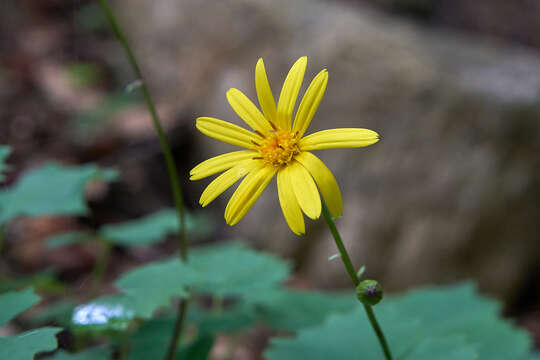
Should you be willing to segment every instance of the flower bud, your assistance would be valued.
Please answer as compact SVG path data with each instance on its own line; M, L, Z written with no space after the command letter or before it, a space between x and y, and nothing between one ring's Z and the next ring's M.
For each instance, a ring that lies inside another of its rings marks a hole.
M383 297L383 293L381 285L377 281L373 280L362 280L356 289L356 293L358 298L362 303L366 305L373 306L379 303Z

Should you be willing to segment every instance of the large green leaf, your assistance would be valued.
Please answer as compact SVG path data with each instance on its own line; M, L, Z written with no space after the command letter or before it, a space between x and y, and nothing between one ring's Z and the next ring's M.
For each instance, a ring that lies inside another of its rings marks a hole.
M127 328L132 320L137 317L147 318L151 317L154 311L161 307L168 306L172 297L184 297L188 294L184 289L187 279L193 278L192 271L184 264L175 258L167 261L157 262L134 269L121 277L116 281L116 285L122 294L101 297L83 305L76 307L73 312L72 321L77 328L86 328L90 331L117 330L123 330Z
M239 243L231 243L224 245L211 246L204 248L195 249L191 254L188 261L188 266L199 274L198 278L194 278L192 284L197 292L210 294L218 296L233 295L246 295L270 289L276 286L288 277L290 270L288 263L272 255L252 250Z
M471 284L452 287L428 288L414 291L400 297L388 298L374 309L395 357L401 359L429 359L433 358L453 360L474 359L498 360L523 358L531 352L530 341L524 332L513 327L506 321L499 318L497 303L476 295ZM300 357L314 359L373 359L382 358L382 354L375 336L362 307L358 305L356 309L348 313L333 315L322 325L299 331L295 339L273 339L271 348L265 353L270 360L296 359Z
M102 170L94 165L72 166L65 166L52 162L35 169L29 170L15 185L0 193L0 224L18 216L65 215L85 215L88 211L85 201L85 188L87 183L92 180L114 180L118 174L112 170Z
M89 349L76 353L69 353L65 351L61 350L57 351L53 356L46 359L57 360L107 360L111 358L112 351L109 347L96 347Z
M9 167L6 163L6 160L9 156L11 152L11 148L7 146L0 146L0 182L4 181L4 174L8 169L9 171Z
M18 292L13 291L5 293L0 296L0 327L6 324L13 318L19 314L25 311L40 301L40 297L34 294L33 288L29 288L29 289Z
M32 330L26 332L15 336L4 337L0 337L0 359L19 360L33 360L35 353L54 350L57 346L55 334L62 330L58 328L45 327L43 328Z
M357 301L354 293L338 294L333 295L310 291L299 291L284 289L273 289L268 291L258 292L250 295L246 301L255 306L257 317L270 327L275 329L288 330L296 330L307 327L316 325L324 321L330 314L340 312L349 311L357 306Z
M188 322L196 325L198 333L210 334L236 332L247 329L253 325L257 320L253 306L247 306L243 303L230 306L226 309L219 311L214 310L206 311L202 309L195 304L190 305L188 315Z
M154 243L160 240L167 234L178 232L178 219L174 209L166 209L138 219L117 224L109 225L104 226L100 231L102 236L111 242L120 245L146 245Z
M109 241L118 245L130 246L147 245L160 241L168 234L177 233L179 229L177 213L175 209L168 209L162 210L141 218L117 224L106 225L100 231L101 235ZM185 213L186 231L192 236L203 236L209 233L212 229L212 223L209 217L203 214L189 214Z
M217 296L235 296L252 294L274 288L288 276L289 270L288 264L271 255L257 252L237 243L231 243L226 245L212 246L193 250L186 265L177 258L152 263L137 268L120 277L115 283L121 294L100 298L76 308L73 315L73 323L77 326L86 326L93 329L107 328L117 330L127 327L131 320L138 317L148 318L159 308L169 306L171 298L188 296L186 287L193 288L196 292L210 294Z

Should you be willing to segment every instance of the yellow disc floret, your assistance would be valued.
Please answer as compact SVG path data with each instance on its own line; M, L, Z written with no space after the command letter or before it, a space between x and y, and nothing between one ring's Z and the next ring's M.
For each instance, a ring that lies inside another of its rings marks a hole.
M300 153L297 134L286 130L281 130L272 130L264 135L262 140L259 145L260 158L262 158L266 164L278 167L287 165L294 157L296 155Z

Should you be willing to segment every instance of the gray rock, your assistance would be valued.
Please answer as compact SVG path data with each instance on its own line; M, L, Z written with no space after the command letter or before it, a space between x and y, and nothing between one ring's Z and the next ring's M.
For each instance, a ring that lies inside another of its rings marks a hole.
M143 0L123 0L118 3L149 81L160 103L172 104L174 111L194 124L196 116L213 116L241 124L226 102L225 91L231 87L239 88L255 100L254 69L257 57L264 57L275 96L293 60L308 54L307 80L325 66L329 71L329 86L310 130L343 127L367 127L382 134L382 141L369 148L324 151L319 154L336 175L345 199L344 216L336 222L357 266L366 264L368 277L379 280L386 290L400 290L417 284L451 282L467 278L477 279L483 289L510 300L524 287L540 258L537 221L540 217L540 119L540 55L529 50L448 33L434 33L356 6L317 1L257 0L162 0L155 2ZM339 260L326 261L337 250L323 222L307 220L307 236L298 238L290 232L281 214L274 182L246 217L230 233L245 235L258 245L297 259L300 270L312 277L318 286L349 286L349 282ZM211 156L235 149L194 132L199 146L191 155L193 165ZM229 192L209 207L222 214ZM199 193L208 181L202 180L189 189Z

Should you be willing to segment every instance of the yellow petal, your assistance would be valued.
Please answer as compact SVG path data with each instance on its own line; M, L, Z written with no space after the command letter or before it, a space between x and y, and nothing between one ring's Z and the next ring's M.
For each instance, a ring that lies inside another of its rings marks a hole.
M243 119L251 128L262 133L264 133L272 129L265 117L261 113L254 104L250 101L248 97L239 90L234 88L228 90L226 95L230 105L239 117Z
M369 146L379 141L379 135L374 131L368 129L354 128L339 128L320 131L309 135L301 139L300 146L302 150L317 150L333 148L349 148Z
M274 175L277 170L273 167L264 166L264 167L255 169L248 174L240 184L231 198L228 203L225 212L225 218L227 223L231 226L237 224L250 209L262 193Z
M342 210L343 206L341 193L336 180L332 173L319 158L309 152L303 152L294 158L307 169L314 179L318 187L325 202L334 218L340 217L342 214Z
M315 77L306 91L298 109L293 126L293 132L298 131L299 137L303 136L311 121L318 107L327 87L328 77L328 73L326 69L324 69Z
M254 150L256 147L253 143L253 141L257 142L260 138L259 136L243 128L228 122L214 118L206 117L201 117L196 119L196 126L199 131L208 136L224 142Z
M240 151L232 152L223 154L209 159L199 164L193 168L190 172L190 180L198 180L212 175L225 170L229 169L234 166L240 161L250 159L257 156L258 152L253 151L249 150L242 150Z
M310 173L298 162L294 161L289 167L289 173L294 192L301 208L307 216L313 219L319 218L321 211L321 201L317 187Z
M255 73L255 82L258 100L261 108L265 117L271 121L275 121L277 109L276 110L276 105L270 86L265 69L264 63L262 58L260 58L257 63Z
M203 192L199 201L200 204L204 207L206 206L241 178L248 174L252 170L258 167L258 160L249 159L242 161L230 169L219 176L210 183Z
M290 228L297 235L305 234L305 228L304 219L299 205L293 190L293 186L291 181L288 166L278 171L277 178L278 194L281 207L285 218Z
M301 87L307 64L307 57L304 56L297 60L290 70L284 82L280 95L277 108L277 125L282 129L291 129L291 120L298 94Z

